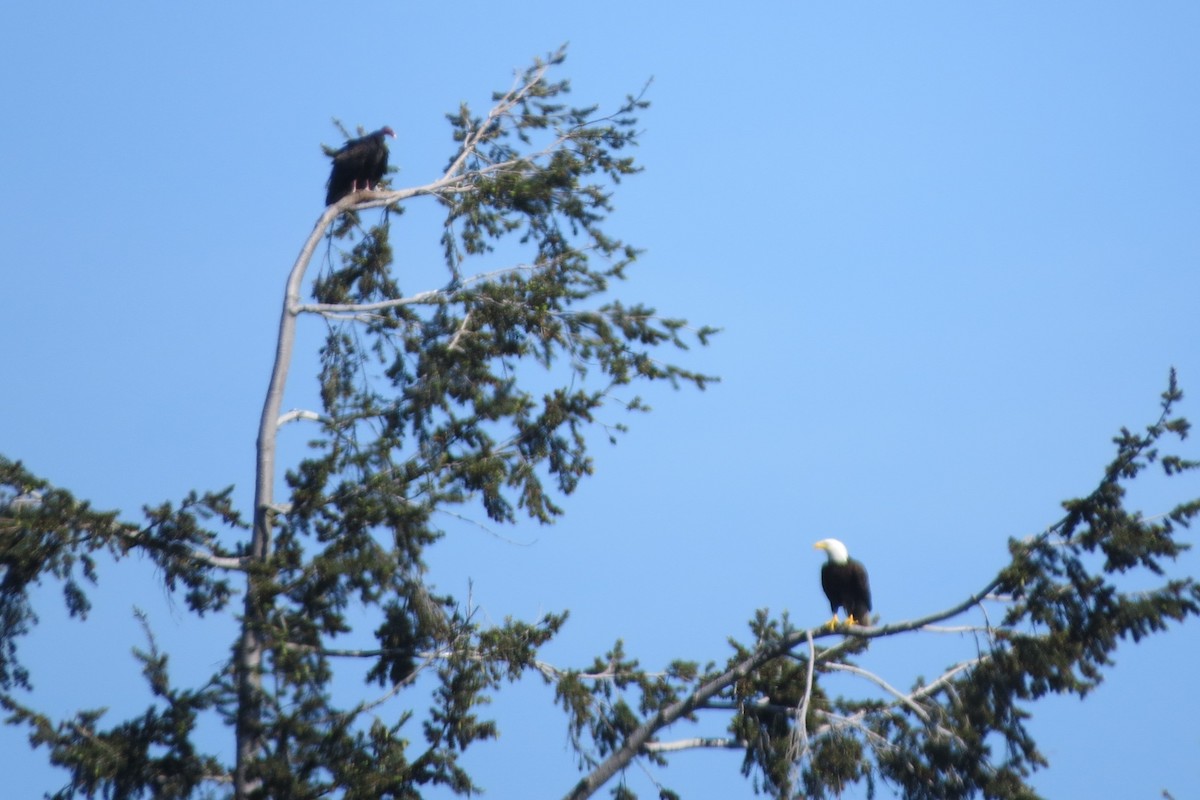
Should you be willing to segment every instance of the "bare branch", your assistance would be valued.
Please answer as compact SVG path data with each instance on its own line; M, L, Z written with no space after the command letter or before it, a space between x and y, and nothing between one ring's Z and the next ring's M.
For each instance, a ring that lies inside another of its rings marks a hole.
M460 153L448 167L442 180L450 179L457 175L471 155L483 140L495 121L508 113L531 91L533 87L541 82L550 65L544 62L538 64L531 73L526 73L524 77L519 76L515 78L513 88L489 111L486 119L466 136Z
M445 290L429 290L410 296L372 303L352 304L326 304L322 303L298 304L295 308L295 313L314 313L328 315L339 313L347 313L358 315L400 307L419 304L436 305L446 302L451 299L451 294Z
M276 426L280 428L291 422L300 420L319 421L324 421L326 418L316 412L299 409L295 409L281 415L277 421Z
M453 351L459 350L461 340L467 330L468 325L475 310L471 308L464 316L457 330L451 340L448 346L448 350Z
M820 711L820 715L829 721L814 731L813 736L822 736L831 731L847 728L852 728L862 733L872 745L878 749L888 749L893 747L892 743L865 725L862 721L865 713L861 712L848 716L829 711Z
M927 625L919 630L932 633L956 634L969 633L991 633L995 630L989 626L964 625L960 626L949 626Z
M809 652L806 667L806 681L804 694L801 702L795 712L793 725L789 740L788 758L792 765L790 779L793 786L797 783L799 764L809 751L810 742L807 722L807 718L813 685L816 654L811 631L807 631L806 639Z
M730 738L710 737L695 737L668 742L648 742L645 748L646 752L659 753L675 752L689 749L704 748L733 749L744 749L748 743L744 741Z
M913 701L911 696L896 689L879 676L865 669L852 665L834 662L825 664L826 668L850 673L866 678L894 696L898 701L908 707L925 722L929 723L929 716L926 710Z
M989 656L982 656L960 663L946 671L943 675L908 695L912 700L928 696L935 693L946 685L961 672L988 660Z
M248 559L244 557L220 556L192 547L185 554L186 558L201 564L223 570L244 571ZM149 539L146 530L135 530L127 526L114 524L110 531L130 544L145 548L154 548L154 543Z

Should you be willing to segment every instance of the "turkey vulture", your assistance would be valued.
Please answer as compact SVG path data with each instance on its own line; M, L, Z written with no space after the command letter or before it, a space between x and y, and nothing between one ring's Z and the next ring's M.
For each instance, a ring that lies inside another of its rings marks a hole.
M388 162L388 149L384 141L385 136L395 137L395 131L386 126L379 130L360 138L347 141L343 147L332 155L333 165L327 185L326 206L331 205L351 193L374 188L386 173Z

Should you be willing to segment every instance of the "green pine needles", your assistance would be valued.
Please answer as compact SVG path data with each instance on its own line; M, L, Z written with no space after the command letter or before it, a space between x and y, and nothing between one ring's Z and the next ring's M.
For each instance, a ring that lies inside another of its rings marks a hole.
M567 84L546 79L563 54L533 65L483 118L464 107L449 117L457 150L441 178L420 188L379 193L380 200L329 208L314 232L327 242L325 271L312 282L313 303L287 302L275 375L284 375L296 317L316 317L325 327L318 379L322 409L308 416L320 426L309 457L286 472L289 501L277 505L266 485L258 497L246 615L249 631L237 656L239 760L234 783L239 794L296 797L339 789L349 796L409 795L422 786L443 785L463 794L478 790L457 760L466 747L496 735L496 723L478 717L488 693L534 666L537 649L560 629L566 614L491 628L476 624L469 608L425 585L423 552L442 536L435 515L481 513L493 524L513 523L523 516L547 524L563 513L555 498L570 494L592 470L588 438L600 410L615 403L640 411L641 402L623 392L635 381L655 380L704 387L712 378L663 361L654 354L664 345L687 348L689 338L703 343L713 333L607 297L638 251L604 231L613 186L639 170L627 152L636 142L636 113L647 105L632 97L612 116L566 105ZM421 671L437 675L437 689L421 722L424 744L412 745L408 714L387 726L374 722L368 763L384 760L395 768L383 786L376 775L362 791L330 766L329 749L361 754L371 706L337 708L325 695L338 658L365 660L368 678L395 693L408 689ZM443 286L405 295L391 240L407 204L431 200L442 209ZM332 647L366 608L379 614L375 648L353 652ZM282 380L273 380L260 438L260 478L271 472ZM373 205L385 208L381 221L364 227L360 213ZM309 265L313 248L307 245L293 271L293 287ZM286 754L273 744L287 730ZM279 695L292 697L282 712Z
M990 583L954 606L916 619L868 628L795 629L786 615L775 621L761 610L751 622L752 644L732 642L734 651L723 667L687 672L678 665L651 685L635 662L620 662L619 672L560 681L560 701L570 714L580 750L600 756L587 762L589 773L567 798L588 798L636 757L662 762L666 753L695 748L731 748L743 751L743 771L762 793L779 798L830 798L860 784L870 797L881 791L907 799L984 797L1011 800L1037 797L1026 779L1047 762L1026 726L1030 704L1048 693L1085 695L1101 681L1121 640L1137 640L1200 613L1200 585L1192 578L1163 580L1155 589L1126 589L1128 577L1162 578L1166 564L1188 547L1175 536L1200 513L1200 499L1183 502L1159 518L1147 519L1123 506L1127 484L1157 463L1169 477L1195 472L1200 464L1163 451L1169 440L1186 438L1189 424L1174 411L1182 396L1172 370L1159 419L1139 435L1124 429L1114 440L1117 451L1092 494L1065 502L1066 515L1041 534L1010 542L1011 560ZM857 661L873 639L940 636L970 636L969 652L930 681L917 676L907 690L896 687L894 677L864 669ZM728 736L666 739L662 736L704 709L729 713ZM827 676L849 673L876 690L871 697L834 697L822 688ZM821 639L841 640L823 647ZM664 785L662 796L676 796Z

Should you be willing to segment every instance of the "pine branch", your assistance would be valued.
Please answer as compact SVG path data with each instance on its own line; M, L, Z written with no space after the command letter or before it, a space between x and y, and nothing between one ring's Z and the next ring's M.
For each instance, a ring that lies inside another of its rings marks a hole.
M671 745L655 744L658 733L700 708L722 707L713 700L778 657L787 656L804 641L809 647L808 666L857 674L893 696L890 705L845 715L822 709L816 712L830 722L813 733L807 732L807 713L795 719L794 736L826 736L850 725L877 748L896 748L867 723L870 715L901 710L914 715L936 737L949 738L982 780L1001 780L1010 767L993 769L960 734L948 728L918 702L944 690L957 698L956 684L982 692L1009 692L1014 698L1001 702L1000 717L988 724L1034 765L1042 760L1021 725L1022 713L1004 704L1049 690L1086 692L1106 656L1094 641L1071 645L1064 656L1048 656L1046 648L1061 647L1062 636L1083 635L1068 626L1038 635L1017 635L1014 627L1019 621L1036 622L1045 616L1030 616L1035 593L1070 591L1073 584L1091 592L1077 563L1058 568L1073 578L1064 586L1025 586L1020 578L1030 559L1056 553L1071 560L1078 549L1101 549L1108 556L1107 570L1122 569L1135 558L1115 548L1104 536L1123 533L1133 524L1147 531L1140 539L1163 533L1146 529L1147 521L1111 507L1120 494L1119 481L1130 479L1157 457L1156 442L1164 432L1186 434L1186 423L1170 419L1173 404L1180 396L1172 374L1159 420L1140 438L1125 431L1117 438L1118 452L1095 490L1083 500L1066 502L1067 514L1040 533L1010 544L1014 560L988 583L953 606L913 619L874 627L846 626L837 630L843 641L814 653L811 641L836 634L824 628L788 631L764 641L717 676L699 681L690 693L643 720L606 759L598 764L565 796L574 800L588 797L639 754L671 750ZM925 630L931 633L985 632L992 650L952 666L933 682L905 693L870 671L835 660L849 651L860 649L867 640ZM1119 636L1131 630L1135 639L1146 630L1161 630L1163 613L1178 619L1199 611L1200 590L1191 581L1181 581L1144 595L1114 594L1116 604L1127 601L1142 604L1123 618ZM985 601L1000 600L1009 606L1009 614L1002 626L942 626L938 625L978 606L987 620ZM1162 458L1167 473L1197 468L1195 464L1173 457ZM1183 525L1199 512L1191 503L1166 516ZM1064 676L1051 661L1048 667L1037 662L1049 658L1070 658ZM1037 666L1033 689L1023 686L1024 670ZM1140 555L1140 563L1157 574L1161 571L1151 556ZM809 748L792 746L789 757L793 765ZM797 707L807 709L813 689L808 685ZM1103 616L1104 606L1086 606L1081 613ZM1158 551L1169 555L1178 551L1164 539ZM1072 669L1082 670L1084 681L1075 680ZM1004 679L1017 681L1016 687L997 684ZM781 797L794 790L780 784ZM1055 616L1048 621L1067 626Z

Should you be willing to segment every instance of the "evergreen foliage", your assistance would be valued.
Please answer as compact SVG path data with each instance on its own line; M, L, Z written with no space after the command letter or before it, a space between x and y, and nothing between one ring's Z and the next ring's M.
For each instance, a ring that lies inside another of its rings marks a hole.
M1173 411L1182 397L1172 370L1159 419L1140 435L1123 429L1115 439L1116 453L1093 493L1064 502L1065 516L1040 534L1008 543L1012 559L989 584L953 607L913 620L869 628L799 630L761 610L751 623L753 645L733 644L734 652L722 670L710 669L675 687L664 703L656 703L634 663L619 679L569 684L565 705L575 731L623 731L617 739L595 734L579 747L609 758L589 764L593 770L569 797L587 797L633 757L655 758L681 747L730 747L744 750L743 770L763 793L776 797L836 797L853 784L862 784L870 797L882 788L906 799L983 797L1013 800L1036 797L1026 778L1048 763L1026 726L1031 702L1050 693L1086 696L1101 680L1120 641L1136 641L1200 613L1200 584L1192 578L1164 580L1154 588L1135 591L1122 587L1132 572L1162 579L1166 563L1187 548L1175 535L1200 513L1200 498L1181 503L1160 518L1147 519L1125 507L1126 484L1157 463L1168 477L1195 472L1200 463L1162 452L1167 439L1186 438L1190 425ZM905 692L855 663L871 640L885 637L939 635L933 626L987 606L1003 609L999 620L956 628L974 634L977 650L928 683L920 678ZM663 742L659 734L703 708L729 711L729 738ZM879 698L832 697L822 689L822 678L836 672L857 674L883 690ZM643 698L640 717L628 719L631 697L612 697L613 687L636 687ZM820 639L839 638L839 643L821 647Z
M1187 436L1173 373L1158 421L1140 435L1125 430L1095 492L1065 504L1066 516L1041 534L1010 543L1011 561L980 591L951 608L914 620L870 628L802 630L761 610L723 665L678 661L648 672L617 643L585 669L551 667L537 654L566 625L567 612L491 626L426 582L425 552L443 536L438 515L484 515L492 524L556 520L561 502L593 470L589 450L602 408L646 409L627 389L640 380L704 387L713 379L660 359L662 348L684 348L713 334L611 296L639 251L605 230L614 188L639 169L631 154L644 101L632 96L612 115L567 104L568 82L547 79L564 55L560 51L526 71L483 117L464 105L448 117L455 147L443 177L421 187L379 190L326 208L291 272L259 438L254 510L246 519L234 505L232 487L146 508L138 525L97 510L10 460L0 461L0 704L69 777L54 797L416 798L435 786L463 796L481 791L460 756L500 732L485 706L504 684L532 674L552 685L584 777L565 796L590 797L638 758L663 767L675 749L737 748L754 786L771 797L835 797L855 784L912 798L1031 798L1027 777L1046 762L1026 726L1029 704L1048 693L1085 695L1102 680L1114 649L1200 612L1200 587L1190 577L1132 593L1120 581L1131 572L1159 576L1185 546L1174 535L1200 511L1199 499L1150 521L1125 508L1125 486L1154 463L1170 475L1192 472L1198 465L1162 451L1167 438ZM30 589L45 579L59 582L70 615L87 618L89 585L101 582L103 564L134 554L149 559L163 585L197 615L230 614L242 603L228 661L199 687L177 688L148 623L137 656L152 702L142 715L114 723L100 707L55 720L22 701L32 682L18 655L21 640L37 622ZM980 648L933 679L900 691L859 665L873 638L932 636L929 626L986 607L1001 608L994 622L971 627ZM443 287L408 294L392 243L406 207L423 200L442 209ZM280 413L299 319L322 326L317 410ZM292 422L315 427L307 456L283 471L274 465L277 431ZM198 748L196 726L205 715L223 720L236 736L236 763ZM729 735L671 742L663 734L695 720L702 709L726 713ZM333 680L349 661L365 678L367 699L349 705L334 698ZM856 673L881 689L877 697L839 697L825 691L826 676ZM327 259L303 303L299 291L322 241ZM375 641L367 648L342 647L350 633L365 639L364 618ZM633 798L631 788L616 780L613 797ZM624 429L600 426L610 439Z

